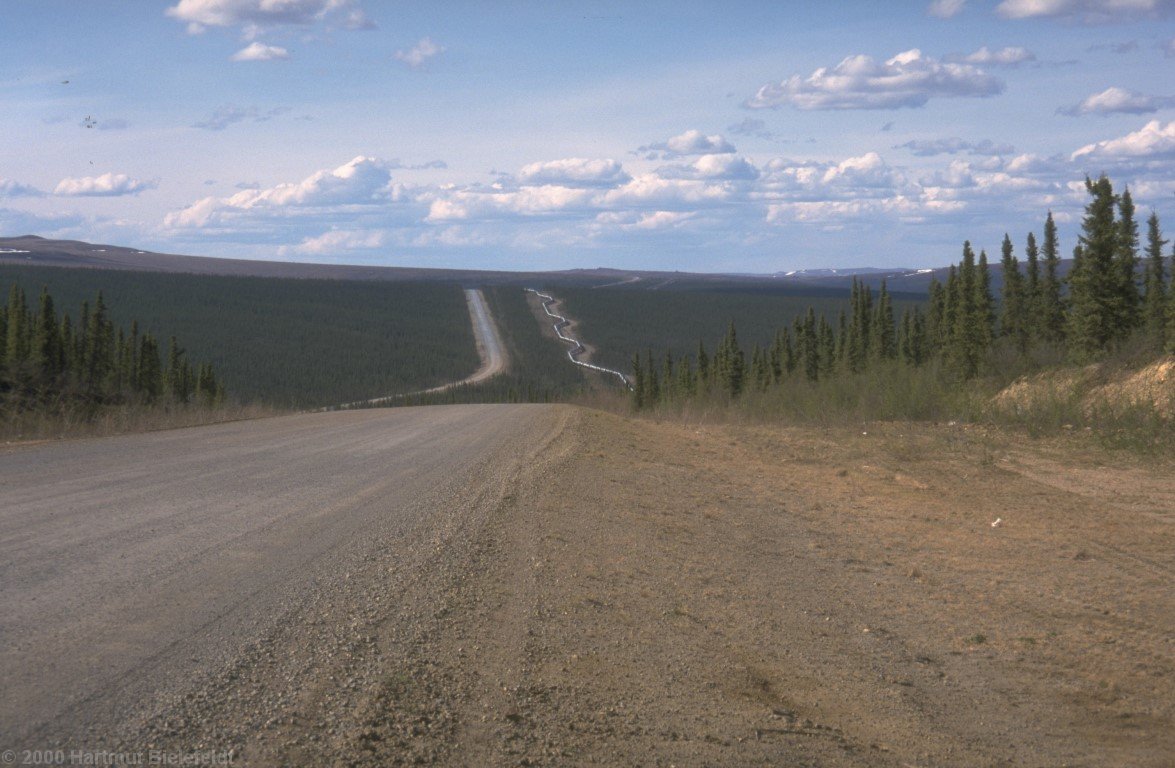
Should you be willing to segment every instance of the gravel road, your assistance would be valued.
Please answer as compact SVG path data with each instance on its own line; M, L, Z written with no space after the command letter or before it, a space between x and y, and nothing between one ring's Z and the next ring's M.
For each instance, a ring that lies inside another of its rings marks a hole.
M345 693L381 666L368 633L379 605L379 622L428 607L506 481L555 428L556 410L539 406L448 406L444 407L310 414L114 438L29 446L0 454L0 719L0 747L19 751L58 747L139 749L195 732L175 719L208 722L199 712L202 701L242 725L277 712L285 699L331 680ZM223 732L207 740L173 744L179 750L229 747L241 740ZM257 684L257 676L276 670L282 684Z
M508 361L498 328L480 289L466 289L465 293L480 363L478 369L464 379L447 383L417 392L403 393L347 403L337 407L344 409L377 406L395 402L409 395L432 394L460 386L478 384L501 373L507 369Z

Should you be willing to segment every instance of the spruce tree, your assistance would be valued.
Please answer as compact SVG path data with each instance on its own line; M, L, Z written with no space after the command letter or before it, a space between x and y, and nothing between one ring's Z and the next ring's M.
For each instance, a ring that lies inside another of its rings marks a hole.
M723 358L723 379L721 383L726 393L733 398L738 397L743 390L745 382L745 358L737 339L737 334L734 322L732 319L729 323L727 334L722 346Z
M963 258L959 268L957 284L958 303L954 311L952 339L948 357L956 374L964 379L972 378L978 373L982 356L986 346L985 340L987 320L981 297L983 292L982 279L975 263L974 253L969 242L965 242Z
M670 350L666 350L662 368L661 382L662 396L662 400L669 401L673 399L675 395L674 388L675 388L674 365L672 354Z
M975 286L976 296L976 310L980 319L980 329L979 342L981 353L986 351L991 345L994 338L996 319L996 305L991 286L991 279L988 261L985 250L981 249L977 265L977 278Z
M1003 291L1002 316L1000 326L1001 336L1011 339L1020 353L1027 352L1029 337L1027 323L1026 293L1023 276L1019 269L1019 264L1013 253L1013 246L1009 236L1005 234L1001 250L1001 263L1003 274Z
M6 377L14 388L19 387L26 375L30 348L28 328L29 322L29 315L24 291L17 284L13 284L10 289L7 310L5 357Z
M631 391L633 406L635 410L642 410L646 405L645 397L646 391L644 372L641 360L639 353L634 353L631 364L632 368L632 391Z
M693 397L696 391L696 382L694 372L692 368L690 357L688 355L683 357L678 361L677 376L677 389L681 396L685 398Z
M699 341L697 353L696 357L697 361L697 385L696 389L699 394L705 394L709 392L710 373L710 360L703 342Z
M1034 233L1028 232L1025 252L1026 264L1026 271L1024 289L1024 316L1027 334L1034 339L1040 339L1043 335L1041 324L1041 281L1039 257L1039 250Z
M1162 238L1157 214L1153 210L1148 220L1146 276L1143 309L1147 339L1154 349L1163 350L1166 345L1166 329L1167 295L1163 248L1167 241Z
M52 298L48 292L47 287L43 287L40 297L32 351L32 360L42 388L56 388L61 371L60 329Z
M647 349L646 354L645 389L646 394L645 399L648 406L653 406L657 404L661 401L661 389L659 380L651 349Z
M786 369L786 362L787 352L784 345L784 332L786 329L777 330L769 352L769 365L771 372L772 382L778 384L782 379Z
M1057 230L1050 210L1046 218L1042 248L1044 263L1044 273L1042 277L1038 312L1039 316L1038 324L1043 338L1051 342L1059 342L1063 340L1066 326L1065 307L1061 291L1061 281L1059 273L1060 257Z
M814 308L809 307L807 314L802 323L802 340L800 346L805 375L809 381L818 381L820 372L817 327Z
M887 290L886 282L883 280L880 287L875 313L871 323L873 339L871 346L874 356L883 360L893 359L897 355L894 318L891 298Z
M927 359L929 354L926 327L923 314L916 305L913 309L910 346L911 360L916 367L922 365Z
M1122 228L1115 218L1115 196L1109 179L1103 175L1096 183L1086 178L1086 187L1091 197L1083 219L1079 250L1075 250L1075 262L1068 278L1071 307L1068 318L1068 345L1071 356L1078 361L1086 361L1103 352L1109 343L1121 337L1127 330L1121 325L1126 314L1123 301L1121 253Z
M837 365L836 354L836 338L832 326L822 314L817 325L818 351L820 375L824 377L830 376L835 373Z
M1128 186L1123 192L1118 201L1119 218L1119 240L1115 258L1118 273L1119 287L1119 315L1115 322L1116 334L1123 339L1141 324L1141 297L1136 283L1139 237L1138 227L1135 217L1135 208Z
M948 327L945 308L946 292L941 283L936 279L932 278L928 293L929 297L926 321L927 333L931 343L936 353L942 350L944 329Z

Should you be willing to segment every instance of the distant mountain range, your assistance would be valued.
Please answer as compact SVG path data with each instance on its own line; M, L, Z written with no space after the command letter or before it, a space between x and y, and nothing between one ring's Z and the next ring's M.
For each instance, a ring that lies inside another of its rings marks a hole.
M926 269L861 267L829 269L807 269L767 274L637 271L603 268L539 272L523 272L391 267L229 259L159 253L118 246L66 240L52 240L32 235L0 239L0 264L8 264L241 276L319 279L456 282L468 287L491 285L554 286L562 285L639 290L704 290L826 294L847 291L855 279L876 289L884 281L891 292L925 295L932 280L946 281L948 268ZM1002 283L1000 266L992 265L993 288L997 290ZM1068 271L1069 262L1062 262L1062 275Z

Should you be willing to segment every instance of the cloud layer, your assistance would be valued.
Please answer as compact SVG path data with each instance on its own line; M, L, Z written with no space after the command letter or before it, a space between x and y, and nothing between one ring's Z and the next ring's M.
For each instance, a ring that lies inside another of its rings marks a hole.
M1072 116L1080 116L1093 114L1106 115L1118 113L1123 114L1144 114L1153 113L1162 108L1175 106L1175 98L1171 97L1152 96L1117 87L1111 87L1099 93L1088 96L1080 102L1070 107L1057 109L1057 113Z
M403 62L410 68L414 70L419 70L424 68L430 59L444 52L444 48L433 41L428 37L420 39L411 49L397 50L394 56L396 60Z
M1003 82L971 64L941 62L912 48L881 63L866 55L849 56L834 67L818 69L806 77L794 75L776 84L763 85L743 106L753 109L791 106L804 110L882 109L914 108L923 106L932 98L967 97L985 97L997 95L1004 90Z
M333 17L341 20L344 26L351 29L367 29L374 26L358 5L348 0L181 0L165 11L168 16L188 24L190 33L198 33L206 27L297 25L310 25Z
M112 197L134 195L157 186L157 182L134 179L124 174L107 173L96 177L65 178L59 182L54 190L54 195L85 197Z

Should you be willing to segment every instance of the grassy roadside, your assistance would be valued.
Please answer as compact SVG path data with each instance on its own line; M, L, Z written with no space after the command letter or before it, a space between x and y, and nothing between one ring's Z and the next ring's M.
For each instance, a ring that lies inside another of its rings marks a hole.
M866 425L874 422L959 423L996 427L1035 438L1075 433L1105 448L1145 455L1175 455L1175 358L1124 354L1091 366L1077 367L1060 364L1041 366L1004 361L997 372L962 384L934 363L916 369L895 361L879 364L860 374L847 374L812 382L795 375L764 391L752 389L733 399L718 394L670 399L647 411L654 417L686 422L826 426ZM596 394L576 402L621 413L632 411L629 399Z
M261 404L236 404L212 408L197 406L148 408L135 406L113 406L105 408L96 414L75 410L53 413L31 411L3 414L0 418L0 441L8 445L61 439L102 437L180 428L277 416L288 411Z

